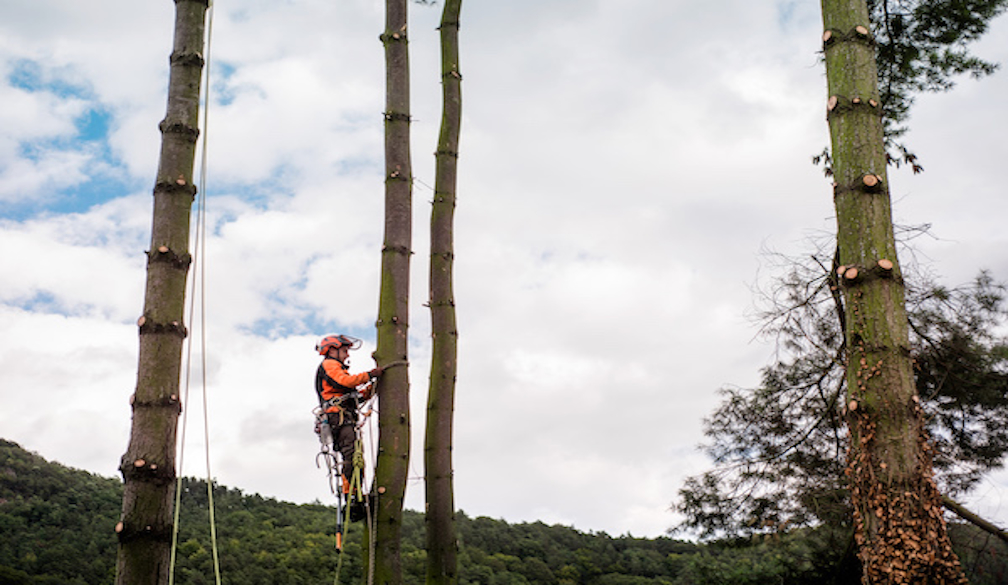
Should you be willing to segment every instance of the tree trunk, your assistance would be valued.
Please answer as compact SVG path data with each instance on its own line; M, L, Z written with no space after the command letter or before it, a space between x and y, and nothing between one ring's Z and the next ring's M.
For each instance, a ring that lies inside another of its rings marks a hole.
M386 29L381 38L385 48L386 68L385 153L385 226L375 360L380 365L408 360L408 327L409 273L411 249L412 189L410 150L410 107L407 26L407 0L386 0ZM407 366L388 369L380 379L377 390L379 398L379 442L372 505L375 516L373 529L374 565L369 567L375 583L398 585L402 582L401 551L401 522L410 451L409 382Z
M461 121L461 77L459 69L458 29L462 0L445 0L440 27L442 67L443 111L436 161L435 191L431 217L430 294L433 345L428 400L425 453L426 525L427 560L426 581L428 585L455 585L458 581L453 493L452 447L454 402L457 367L457 332L453 288L453 225L456 196L458 147Z
M961 569L949 543L940 495L934 482L930 446L923 424L923 414L916 394L910 358L903 283L896 255L891 213L874 50L865 0L822 0L824 49L829 93L827 112L832 142L835 203L838 223L839 275L845 302L848 396L846 414L851 444L847 472L851 490L858 555L863 565L863 583L965 583Z
M179 389L182 348L186 332L183 320L186 280L191 258L188 249L190 212L196 191L193 181L193 168L198 126L199 99L203 61L204 29L208 0L176 0L176 17L166 116L160 124L162 144L154 192L151 245L149 249L144 313L139 320L139 351L137 385L131 401L133 413L130 441L120 467L125 482L121 520L116 527L119 540L116 583L120 585L159 584L167 582L170 557L177 423L180 410Z

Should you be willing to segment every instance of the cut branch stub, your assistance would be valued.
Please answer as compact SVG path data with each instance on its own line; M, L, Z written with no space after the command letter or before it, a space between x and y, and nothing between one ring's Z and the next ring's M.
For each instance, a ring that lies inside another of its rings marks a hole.
M862 183L868 192L875 193L881 192L883 189L883 179L880 175L874 174L865 174L862 178Z
M829 41L832 37L834 33L830 30L828 30L824 32L822 36L822 40L824 43Z
M894 265L892 261L887 259L878 259L878 265L882 270L886 271L890 271L893 269Z
M860 35L864 36L868 36L869 32L868 28L862 25L859 25L855 27L855 31Z
M835 95L829 97L827 104L827 108L830 112L834 110L838 104L838 97Z
M856 280L859 274L859 269L853 266L848 268L844 271L843 276L846 280L851 281Z

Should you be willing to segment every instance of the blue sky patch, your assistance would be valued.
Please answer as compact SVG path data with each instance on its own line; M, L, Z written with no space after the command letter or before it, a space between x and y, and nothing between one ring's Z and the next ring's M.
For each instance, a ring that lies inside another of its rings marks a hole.
M235 100L236 94L230 80L236 70L236 67L225 62L213 62L208 74L210 79L211 87L211 98L216 105L226 106L231 104Z
M93 95L91 89L84 85L75 83L60 76L54 72L45 70L38 62L27 59L22 59L12 63L11 71L7 79L12 86L31 92L49 92L61 97L74 97L82 99L91 99Z
M66 304L49 291L37 291L29 298L21 300L14 300L4 303L33 313L46 314L71 315L74 314Z
M79 139L86 141L103 141L107 140L112 119L112 115L108 110L101 106L97 106L89 109L75 121L78 132Z
M778 26L783 30L787 29L793 20L795 11L795 3L790 0L779 2L776 8Z
M305 310L298 309L291 312L299 313L295 317L288 312L276 315L270 318L260 319L242 329L252 334L269 339L275 339L295 335L324 334L335 331L359 337L364 333L369 333L372 338L375 332L355 332L353 328L341 327L335 322L321 318L315 313Z
M362 326L351 326L335 320L324 318L313 303L299 306L291 306L298 301L292 296L275 292L267 296L269 306L277 308L269 317L258 320L240 329L251 334L269 339L275 339L295 335L316 335L321 336L333 333L342 333L374 343L376 332L373 324ZM300 284L294 283L293 288L299 288Z
M142 187L140 180L130 180L124 172L120 174L105 172L92 176L87 180L73 187L63 191L64 196L58 203L58 212L82 212L86 211L95 205L102 204L117 198L129 195Z

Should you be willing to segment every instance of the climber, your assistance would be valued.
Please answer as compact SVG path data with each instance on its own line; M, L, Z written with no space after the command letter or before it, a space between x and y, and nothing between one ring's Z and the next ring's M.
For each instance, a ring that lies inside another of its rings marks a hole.
M360 347L361 340L344 335L330 335L323 338L316 347L319 354L325 356L316 373L316 389L322 408L328 419L335 447L342 455L343 492L348 494L353 478L353 462L355 447L358 399L368 399L373 391L373 385L367 383L380 377L383 371L382 367L377 367L367 372L348 374L349 359L349 351Z

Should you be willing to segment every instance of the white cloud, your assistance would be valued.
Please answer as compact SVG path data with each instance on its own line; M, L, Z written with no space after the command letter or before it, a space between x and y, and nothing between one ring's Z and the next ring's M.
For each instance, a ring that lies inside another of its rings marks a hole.
M456 238L456 296L461 334L455 448L457 504L469 514L570 524L582 529L653 537L676 522L668 507L685 475L704 470L699 421L717 404L719 386L754 383L770 352L746 320L763 245L798 252L807 232L833 228L829 186L808 159L827 143L817 7L803 3L598 1L515 2L466 5L461 33L464 112ZM260 1L216 5L211 69L206 260L206 373L214 476L224 484L292 501L329 500L325 474L314 467L316 440L311 429L316 336L344 328L373 342L382 231L383 16L378 2ZM136 365L136 316L141 312L151 195L112 192L107 202L75 215L51 211L0 223L0 268L0 362L3 435L65 463L112 475L127 444ZM59 199L68 186L122 172L122 184L153 183L167 78L172 6L111 0L98 12L66 0L5 5L0 25L0 72L25 59L79 89L76 96L0 84L0 97L22 104L22 114L0 113L0 193ZM966 81L952 95L921 98L910 135L928 171L919 178L896 174L897 218L932 222L945 240L927 246L946 274L969 277L981 265L1006 273L998 168L1005 146L990 129L1004 127L1003 73L981 83ZM411 315L413 439L422 437L428 361L427 232L440 97L435 8L413 7L411 17L415 221ZM51 399L38 390L71 378L81 383L56 392L95 431L86 445L46 415ZM77 118L90 107L109 113L107 154L74 141ZM202 474L199 389L194 385L184 474ZM1001 20L983 49L994 60L1008 60ZM19 147L58 139L59 145L35 161L20 156ZM202 381L201 330L193 326L195 384ZM371 367L369 346L354 355L354 370ZM413 479L408 504L422 508L422 487ZM422 474L421 450L415 445L411 476Z
M103 317L115 322L134 321L140 313L143 299L142 277L139 272L145 264L144 245L141 235L148 227L141 214L150 210L139 204L141 198L124 198L93 208L89 213L47 217L18 224L6 222L0 234L0 246L9 251L0 257L0 273L18 276L8 279L0 292L0 299L5 303L25 307L35 306L41 314L52 312L65 315Z

